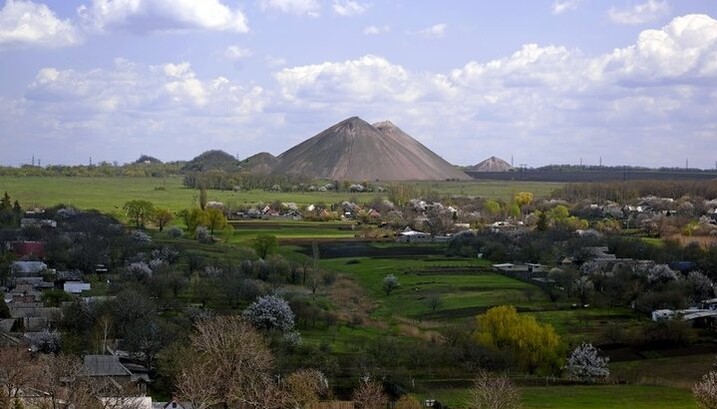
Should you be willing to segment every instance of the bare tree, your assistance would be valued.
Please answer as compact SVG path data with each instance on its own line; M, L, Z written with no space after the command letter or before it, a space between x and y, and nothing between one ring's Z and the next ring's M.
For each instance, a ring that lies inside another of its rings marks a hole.
M270 375L273 363L273 357L262 336L247 322L241 316L223 316L212 319L201 321L196 325L195 333L190 337L192 352L178 377L175 387L178 397L190 401L196 408L203 409L219 403L231 404L240 403L259 408L268 408L270 404L281 400L281 391L278 391Z
M703 376L702 380L693 386L692 391L698 407L702 409L712 409L717 408L717 371L712 371Z
M469 392L470 394L465 406L471 409L516 409L522 406L519 392L507 376L503 375L494 375L488 372L481 370L474 379L473 386Z
M4 407L10 407L10 402L17 397L17 393L22 389L32 385L39 374L39 368L31 359L30 354L27 349L16 347L8 347L0 349L0 386L2 390L1 400L7 400L7 402L0 402L0 404L8 404Z
M328 383L326 378L322 372L314 369L301 369L288 376L285 382L290 398L294 403L296 407L305 408L318 401L328 393Z
M384 409L388 402L388 397L385 393L381 384L370 380L362 380L358 388L354 390L352 397L357 409Z

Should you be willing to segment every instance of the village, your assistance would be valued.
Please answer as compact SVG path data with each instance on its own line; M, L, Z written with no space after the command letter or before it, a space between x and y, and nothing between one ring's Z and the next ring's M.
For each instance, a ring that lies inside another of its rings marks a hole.
M76 375L97 386L97 395L143 407L192 407L190 403L164 391L167 401L152 401L150 390L174 391L162 373L161 351L170 346L180 327L190 326L194 316L252 303L257 295L268 294L266 284L311 282L313 296L321 285L331 294L330 274L317 268L322 239L288 240L293 244L315 246L313 261L294 261L286 253L270 255L279 247L273 247L257 260L253 254L221 266L206 256L200 261L185 253L195 238L207 246L225 246L218 232L206 239L207 218L184 226L194 225L195 232L170 225L163 234L156 231L149 211L139 230L135 214L127 211L125 227L111 217L68 207L24 210L5 193L3 200L2 260L5 313L0 321L0 338L5 348L19 348L33 355L80 353ZM220 211L223 220L215 227L240 231L244 223L265 223L269 234L277 221L333 226L346 232L349 243L385 243L408 255L423 251L489 262L474 270L476 275L488 270L529 285L552 302L564 303L577 311L617 305L657 324L680 320L688 325L674 327L657 340L629 341L615 336L613 344L625 345L656 342L679 347L684 336L694 340L714 331L717 306L713 285L716 261L714 248L688 243L691 238L709 241L717 238L717 201L647 196L624 202L570 202L557 198L535 199L531 193L518 192L510 202L455 196L438 200L407 197L400 206L387 198L346 201L335 204L318 203L301 206L286 201L229 209L221 202L207 201L191 212ZM6 383L12 398L28 403L49 398L46 391ZM679 237L671 247L649 250L649 239ZM172 330L152 328L152 324L165 326L169 311L181 312L182 319L173 318ZM216 295L233 284L237 299L224 301ZM88 314L95 316L90 329L80 316ZM246 243L259 254L258 237ZM242 277L236 285L230 276L234 270ZM149 289L145 296L135 288L138 283ZM324 310L327 320L342 320Z

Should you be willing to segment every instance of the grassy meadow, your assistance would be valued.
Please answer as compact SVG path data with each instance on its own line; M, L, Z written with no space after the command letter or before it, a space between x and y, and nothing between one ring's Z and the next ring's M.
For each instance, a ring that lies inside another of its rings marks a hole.
M654 409L697 409L690 390L653 385L590 385L588 386L566 386L524 387L520 389L523 402L523 409ZM452 408L467 408L466 401L469 395L466 389L440 389L429 393L415 394L418 399L436 399Z
M573 345L584 340L595 341L610 326L628 328L640 324L634 311L620 308L571 309L568 304L553 303L538 287L493 272L489 260L446 257L440 244L418 246L381 241L360 245L368 246L367 255L355 256L321 257L320 264L322 269L339 273L332 289L320 288L316 302L325 304L342 319L335 325L301 330L302 338L315 345L328 344L335 353L351 353L358 346L389 337L408 348L416 339L431 340L449 326L470 324L476 315L493 306L509 304L545 323L553 325L566 342ZM666 408L696 408L689 387L711 368L712 354L676 357L651 356L641 360L611 363L613 379L627 381L627 385L553 386L521 386L524 409L553 408ZM157 206L176 211L197 205L198 191L183 187L181 176L162 178L1 177L0 193L6 191L24 207L49 206L61 203L118 214L125 201L139 199L151 201ZM282 245L278 252L287 257L302 257L296 252L309 253L312 241L341 246L346 242L354 246L357 233L348 222L234 221L229 231L216 233L222 242L203 245L190 238L174 239L158 232L153 233L156 244L167 245L211 259L232 264L240 262L251 250L245 249L258 234L274 234ZM517 191L530 191L537 197L545 197L563 184L538 182L473 181L469 182L413 182L417 189L429 189L442 194L480 196L509 201ZM340 192L321 193L249 191L234 192L209 190L208 199L223 202L232 207L263 202L294 202L300 205L320 202L329 203L347 200L370 202L377 195ZM427 389L425 385L444 381L423 373L424 384L413 394L420 399L437 399L453 408L465 408L466 389ZM396 274L401 285L388 296L382 288L382 279L389 274ZM295 286L290 290L309 294L307 287ZM98 282L94 291L100 295L107 289Z
M62 203L85 209L94 209L106 212L118 212L126 201L138 199L151 201L157 206L176 211L196 205L198 201L198 191L183 187L181 175L162 178L132 177L106 177L102 178L76 177L19 177L1 176L0 181L0 192L7 191L13 199L17 199L24 208L39 206L47 207ZM525 191L533 192L536 197L545 197L561 186L561 183L537 182L469 181L465 182L409 182L419 189L430 189L442 194L481 196L506 200L510 200L516 192ZM294 202L300 205L322 202L331 203L354 199L360 202L369 202L375 197L375 193L321 192L270 192L261 190L243 191L239 192L208 190L208 200L220 201L232 206L237 206L262 202Z

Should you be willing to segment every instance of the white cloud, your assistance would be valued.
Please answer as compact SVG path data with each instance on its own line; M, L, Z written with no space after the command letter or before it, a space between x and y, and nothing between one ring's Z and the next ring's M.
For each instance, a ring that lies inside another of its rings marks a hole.
M394 101L411 102L432 93L450 91L441 87L441 81L432 76L426 77L411 73L401 66L393 64L384 58L372 55L367 55L361 58L338 63L327 63L282 69L275 76L281 87L282 94L288 101L298 101L309 99L315 102L326 102L340 100L347 102Z
M223 31L230 31L243 33L250 31L245 16L240 9L232 10L217 0L93 0L89 6L83 5L77 9L79 17L90 27L100 30L121 28L142 33L160 31L169 31L193 29L201 29Z
M620 24L631 24L631 25L648 23L653 21L668 14L670 9L666 0L647 0L646 2L626 8L619 9L614 7L609 10L608 13L609 18L614 22Z
M444 23L440 23L426 28L418 31L415 34L425 38L442 38L445 34L448 25Z
M687 15L674 19L660 30L646 30L641 32L635 45L614 51L600 60L600 64L604 66L604 71L623 84L629 85L660 84L667 85L679 83L689 84L717 76L717 20L705 15Z
M249 49L241 47L237 45L233 45L227 47L224 52L224 57L230 60L239 60L247 58L252 56L253 52Z
M555 15L559 15L564 13L568 11L577 9L582 0L556 0L552 6L552 13Z
M368 26L363 29L363 34L366 35L378 35L389 32L391 28L387 25L382 25L384 26Z
M484 153L508 152L543 163L564 163L566 156L581 152L609 155L612 164L636 163L669 165L670 155L714 151L703 136L716 126L717 94L709 84L717 84L717 21L706 15L687 15L673 20L661 30L643 30L634 45L593 57L564 47L528 44L508 57L484 62L472 61L448 74L414 72L379 56L369 55L353 60L285 68L276 74L287 113L294 112L298 117L317 116L336 119L360 113L372 119L390 118L400 125L405 124L439 138L443 151L453 151L454 162L477 163L466 155L477 149ZM680 134L680 143L664 148ZM531 155L533 151L542 151L540 159ZM614 154L614 146L624 147Z
M333 0L333 9L335 13L341 16L351 16L363 14L369 6L356 1L350 0Z
M321 10L321 6L317 0L260 0L260 5L263 10L273 10L298 15L305 15L311 17L319 17Z
M266 63L269 68L277 68L284 67L287 63L287 62L284 58L271 56L272 55L268 55L264 58Z
M0 48L7 48L33 46L48 47L61 47L75 45L81 42L81 37L76 29L69 20L61 20L45 5L22 0L8 0L0 11Z
M140 143L155 141L159 148L169 138L176 143L185 143L188 147L238 138L236 127L252 122L264 110L267 100L264 89L257 86L244 87L223 77L200 79L187 62L169 63L150 67L118 58L112 68L82 71L66 70L49 67L39 70L35 79L27 88L22 104L25 114L19 117L16 126L23 133L29 133L28 126L34 134L47 133L61 139L92 138L103 134L101 142L87 140L88 146L114 146L118 148L131 142Z

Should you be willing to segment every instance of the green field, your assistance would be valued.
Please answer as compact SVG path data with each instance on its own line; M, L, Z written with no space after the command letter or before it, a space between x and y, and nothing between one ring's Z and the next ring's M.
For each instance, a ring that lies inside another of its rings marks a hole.
M198 201L198 191L183 187L181 176L158 178L111 177L99 178L69 177L17 177L1 176L0 181L0 192L7 191L13 199L17 199L25 209L36 206L47 207L62 203L85 209L95 209L105 212L119 211L126 201L136 199L149 200L159 207L165 207L175 211L196 205ZM467 181L469 182L412 182L418 189L430 189L444 195L461 195L482 196L505 200L510 200L516 192L525 191L533 192L536 197L545 197L563 184L558 183L536 182ZM257 190L236 192L210 190L207 195L209 200L220 201L231 206L279 201L284 202L294 202L300 205L323 202L332 203L355 199L360 202L371 202L377 195L373 193L322 192L272 192Z
M697 407L689 390L661 386L643 385L594 385L590 386L566 386L530 387L520 388L523 400L523 409L630 409L693 409ZM418 399L436 399L452 408L466 408L467 390L463 389L445 389L432 392L434 393L414 394Z

